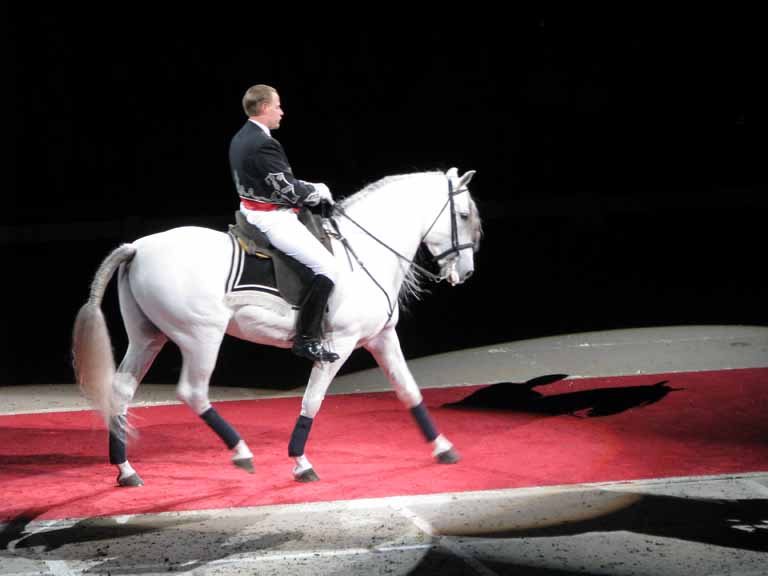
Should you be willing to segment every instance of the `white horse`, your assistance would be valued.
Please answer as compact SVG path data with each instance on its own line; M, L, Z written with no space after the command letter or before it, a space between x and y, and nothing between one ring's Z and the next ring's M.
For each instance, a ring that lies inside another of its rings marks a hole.
M209 382L224 334L257 343L289 348L294 337L295 309L277 296L227 293L225 287L233 255L233 243L228 234L200 227L183 227L144 237L115 249L102 263L92 282L89 299L79 312L73 329L73 354L76 377L84 394L103 415L110 430L110 462L118 467L118 484L132 486L144 484L127 459L125 441L127 407L142 379L168 338L179 346L183 359L176 395L202 417L232 451L233 464L252 472L252 453L237 432L211 407L208 396ZM354 349L362 346L371 352L401 400L412 413L439 463L453 463L459 458L450 441L437 431L423 402L420 391L406 364L395 329L398 319L398 298L407 292L417 292L426 271L411 262L423 241L440 267L440 277L455 285L464 281L474 272L474 256L481 234L481 220L467 187L475 171L460 176L455 168L445 172L426 172L384 178L336 205L337 236L331 243L342 270L328 306L325 322L326 343L341 357L337 362L314 364L302 401L301 411L289 443L289 456L295 460L294 479L305 482L319 479L304 452L311 425L333 378ZM117 268L120 308L130 344L117 371L101 306L106 287Z

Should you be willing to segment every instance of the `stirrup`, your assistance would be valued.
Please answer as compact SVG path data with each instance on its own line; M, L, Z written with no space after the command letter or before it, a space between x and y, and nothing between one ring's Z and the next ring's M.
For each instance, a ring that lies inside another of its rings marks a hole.
M307 339L297 338L294 343L292 348L292 352L297 355L317 362L333 362L339 359L339 355L333 352L324 349L319 339Z

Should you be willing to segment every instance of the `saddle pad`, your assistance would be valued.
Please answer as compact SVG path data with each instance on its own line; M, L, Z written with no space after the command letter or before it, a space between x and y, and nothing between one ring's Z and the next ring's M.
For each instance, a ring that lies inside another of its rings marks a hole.
M232 258L225 288L226 294L233 293L254 291L268 293L278 297L282 297L276 286L274 266L272 258L246 254L234 236L229 234L232 245Z

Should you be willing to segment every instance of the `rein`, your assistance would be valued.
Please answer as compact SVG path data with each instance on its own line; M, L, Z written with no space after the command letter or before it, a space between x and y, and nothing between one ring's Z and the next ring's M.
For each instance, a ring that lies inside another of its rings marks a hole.
M336 220L332 219L327 219L333 225L333 231L326 228L326 232L333 236L341 242L345 249L350 265L352 269L352 264L350 254L354 257L360 267L368 276L372 281L383 293L388 303L388 316L387 321L388 323L391 319L395 309L388 294L382 285L378 282L355 252L346 238L341 233L338 227ZM338 208L338 212L344 216L369 235L403 259L408 260L375 237L366 230L346 214L342 209Z
M402 260L408 263L431 280L437 282L444 280L444 277L438 275L417 264L413 260L406 257L395 250L373 234L352 218L340 207L334 205L334 211L343 216L371 238ZM336 226L336 236L343 244L355 257L359 264L365 269L360 261L352 249L345 237L342 236ZM333 221L335 226L335 221Z

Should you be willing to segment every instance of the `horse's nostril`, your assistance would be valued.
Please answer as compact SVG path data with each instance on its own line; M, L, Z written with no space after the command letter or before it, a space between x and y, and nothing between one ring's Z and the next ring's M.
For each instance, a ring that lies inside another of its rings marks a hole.
M463 280L468 280L473 274L473 270L468 270L470 271L466 271L464 275Z

